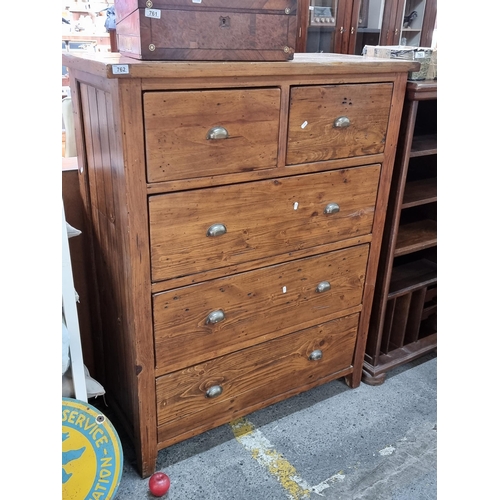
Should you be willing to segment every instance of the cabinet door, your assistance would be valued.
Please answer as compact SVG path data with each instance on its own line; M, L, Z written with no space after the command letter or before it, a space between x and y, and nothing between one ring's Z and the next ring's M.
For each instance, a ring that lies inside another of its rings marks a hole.
M346 4L353 3L342 0L299 0L298 5L298 25L296 47L296 52L322 53L323 52L330 53L331 52L342 53L342 39L345 35L345 12Z
M435 26L437 6L436 0L391 0L395 3L390 10L390 15L384 16L382 31L387 33L387 41L382 45L398 45L418 47L429 47L431 44L433 30Z
M395 11L391 7L393 0L362 0L353 3L355 7L357 2L359 4L357 9L353 9L349 34L349 54L361 55L365 45L386 45L389 24L386 22L385 27L385 31L381 30L384 24L384 19L392 14L395 15Z

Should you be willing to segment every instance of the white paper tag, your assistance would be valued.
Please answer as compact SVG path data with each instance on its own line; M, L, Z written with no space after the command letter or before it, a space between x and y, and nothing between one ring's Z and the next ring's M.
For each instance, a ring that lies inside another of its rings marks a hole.
M192 3L199 4L203 3L202 2L202 0L192 0Z
M159 19L161 18L161 10L157 9L150 9L146 8L145 11L145 17Z
M129 65L127 64L118 65L120 64L114 64L116 65L112 65L112 74L116 75L121 74L129 74Z

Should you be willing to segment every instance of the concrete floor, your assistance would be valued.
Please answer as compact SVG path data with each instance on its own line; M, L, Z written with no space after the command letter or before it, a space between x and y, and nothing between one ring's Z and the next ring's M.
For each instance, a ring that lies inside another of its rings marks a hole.
M215 429L161 451L157 461L157 470L170 475L171 487L164 500L297 500L306 499L347 500L353 499L376 500L431 500L437 498L437 353L433 353L390 371L384 384L375 387L364 384L351 391L342 380L332 382L248 415L244 419ZM150 500L154 498L148 491L148 479L141 479L134 467L135 460L131 444L109 412L108 416L121 436L125 464L115 500Z

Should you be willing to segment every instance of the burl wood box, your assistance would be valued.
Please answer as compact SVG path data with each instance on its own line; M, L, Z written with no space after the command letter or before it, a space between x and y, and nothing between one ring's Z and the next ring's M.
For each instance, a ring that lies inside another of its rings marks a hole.
M297 0L115 0L117 45L119 52L123 55L137 59L150 60L269 61L293 60L297 27Z

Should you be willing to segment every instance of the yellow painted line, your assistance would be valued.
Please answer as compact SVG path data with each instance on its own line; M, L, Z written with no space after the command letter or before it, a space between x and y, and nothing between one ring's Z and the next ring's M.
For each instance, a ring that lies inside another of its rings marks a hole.
M234 435L237 441L245 447L256 461L267 469L279 482L291 500L300 500L310 498L310 492L315 489L310 486L298 474L294 466L288 462L282 454L278 453L266 437L257 429L255 429L252 423L244 418L240 418L230 423Z

